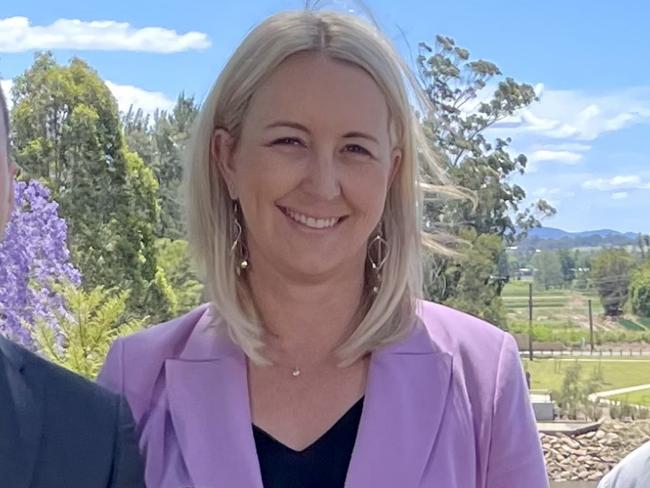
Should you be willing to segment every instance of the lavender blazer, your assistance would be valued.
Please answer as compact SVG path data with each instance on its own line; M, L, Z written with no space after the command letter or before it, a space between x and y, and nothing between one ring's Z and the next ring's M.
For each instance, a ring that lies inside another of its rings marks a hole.
M484 322L454 310L427 302L420 302L414 331L409 337L372 354L363 411L345 488L547 488L548 483L539 439L516 346L510 335ZM180 318L117 341L111 349L98 382L125 396L133 411L140 438L140 448L146 460L146 481L149 488L263 488L251 425L245 355L217 326L221 319L212 307L205 305Z

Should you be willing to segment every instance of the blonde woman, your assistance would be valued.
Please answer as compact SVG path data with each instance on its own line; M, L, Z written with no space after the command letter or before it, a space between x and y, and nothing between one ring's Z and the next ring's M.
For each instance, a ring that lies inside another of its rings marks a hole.
M148 487L362 488L429 487L541 488L548 486L538 437L514 340L499 329L454 310L418 300L421 284L420 173L441 175L428 153L408 99L418 92L400 58L377 29L354 17L336 13L303 11L274 15L251 32L231 58L205 102L195 130L186 173L190 242L206 283L210 302L185 316L115 343L99 381L125 396L134 411L145 461ZM435 237L425 239L435 248Z

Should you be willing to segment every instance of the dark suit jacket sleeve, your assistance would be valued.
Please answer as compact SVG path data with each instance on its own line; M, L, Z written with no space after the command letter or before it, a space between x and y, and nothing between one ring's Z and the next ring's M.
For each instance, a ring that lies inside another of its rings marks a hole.
M143 462L138 447L134 421L129 407L126 401L120 396L118 406L118 413L116 439L114 451L112 473L109 488L145 488Z

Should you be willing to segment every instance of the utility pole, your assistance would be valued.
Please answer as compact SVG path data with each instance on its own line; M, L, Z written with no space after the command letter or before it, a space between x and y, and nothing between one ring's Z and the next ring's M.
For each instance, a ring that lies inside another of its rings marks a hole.
M590 336L590 349L592 355L594 351L594 341L593 320L592 305L592 301L590 298L588 301L589 316Z
M532 336L533 332L533 286L532 281L529 285L529 329L528 333L529 339L529 357L530 361L533 361L533 340Z

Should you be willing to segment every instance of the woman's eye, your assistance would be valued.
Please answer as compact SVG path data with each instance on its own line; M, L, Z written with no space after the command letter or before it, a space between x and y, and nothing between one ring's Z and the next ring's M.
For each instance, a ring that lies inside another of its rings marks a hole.
M345 151L355 153L358 154L371 156L371 153L363 147L357 144L349 144L345 146Z
M273 141L272 145L303 145L303 142L299 139L291 137L287 137L283 138L280 138Z

